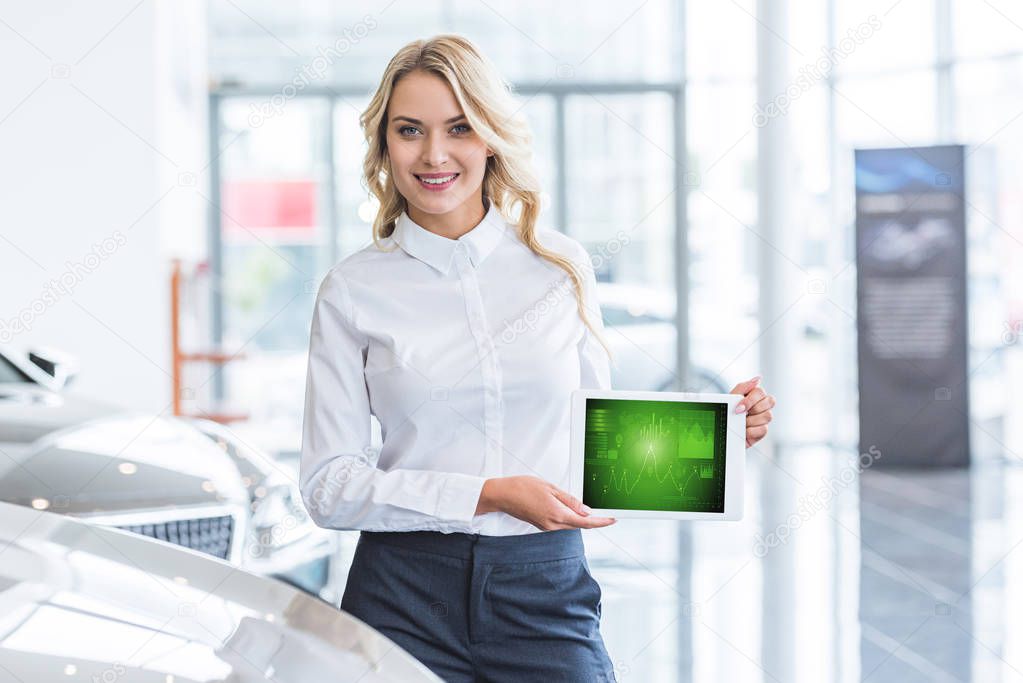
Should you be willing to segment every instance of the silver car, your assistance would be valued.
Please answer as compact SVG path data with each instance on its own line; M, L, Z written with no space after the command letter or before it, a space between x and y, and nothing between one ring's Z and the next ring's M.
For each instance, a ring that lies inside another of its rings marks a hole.
M280 582L266 579L205 555L128 533L25 507L0 503L0 683L45 683L78 680L126 683L186 683L200 681L302 683L314 681L377 683L433 683L441 680L397 645L357 619Z
M75 373L68 361L50 353L24 355L0 351L0 500L86 519L199 551L289 583L330 600L336 598L338 579L331 570L336 541L307 518L292 474L259 451L241 442L229 429L210 421L129 413L102 402L85 399L63 390Z

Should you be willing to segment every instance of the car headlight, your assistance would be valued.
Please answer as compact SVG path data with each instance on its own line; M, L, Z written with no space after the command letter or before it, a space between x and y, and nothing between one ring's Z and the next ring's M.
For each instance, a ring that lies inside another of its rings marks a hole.
M231 457L239 471L242 482L249 494L249 528L244 539L244 556L247 560L269 558L279 549L294 543L308 535L316 527L310 520L303 504L297 483L285 474L285 467L277 463L267 454L257 451L241 441L229 430L222 425L208 420L194 420L193 424L216 443Z

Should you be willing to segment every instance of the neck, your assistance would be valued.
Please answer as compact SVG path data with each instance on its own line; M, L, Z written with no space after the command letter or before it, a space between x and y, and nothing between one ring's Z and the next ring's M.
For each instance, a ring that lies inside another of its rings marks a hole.
M457 239L477 226L483 219L488 208L481 195L469 200L450 212L442 214L433 214L422 212L416 207L409 204L407 210L409 217L417 224L431 232L453 240Z

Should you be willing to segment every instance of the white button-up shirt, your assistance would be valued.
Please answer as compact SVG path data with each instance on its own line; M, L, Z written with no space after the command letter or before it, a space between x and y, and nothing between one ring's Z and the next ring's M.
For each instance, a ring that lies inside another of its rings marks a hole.
M609 360L604 348L580 319L568 273L531 252L492 202L482 222L455 241L420 227L403 212L392 235L353 254L332 267L319 287L311 326L300 471L302 495L314 521L325 528L398 531L425 530L502 535L538 532L538 528L502 512L474 515L484 480L493 477L533 474L567 490L569 486L570 394L577 388L610 388ZM590 256L577 241L557 231L537 228L539 243L575 261L583 274L587 317L603 331ZM371 446L371 413L379 420L382 440L379 452Z

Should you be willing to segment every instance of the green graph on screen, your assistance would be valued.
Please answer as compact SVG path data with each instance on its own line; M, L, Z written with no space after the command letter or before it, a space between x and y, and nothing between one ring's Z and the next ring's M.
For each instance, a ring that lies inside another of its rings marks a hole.
M727 404L587 398L585 409L585 428L583 501L591 507L665 511L724 512L725 437Z

